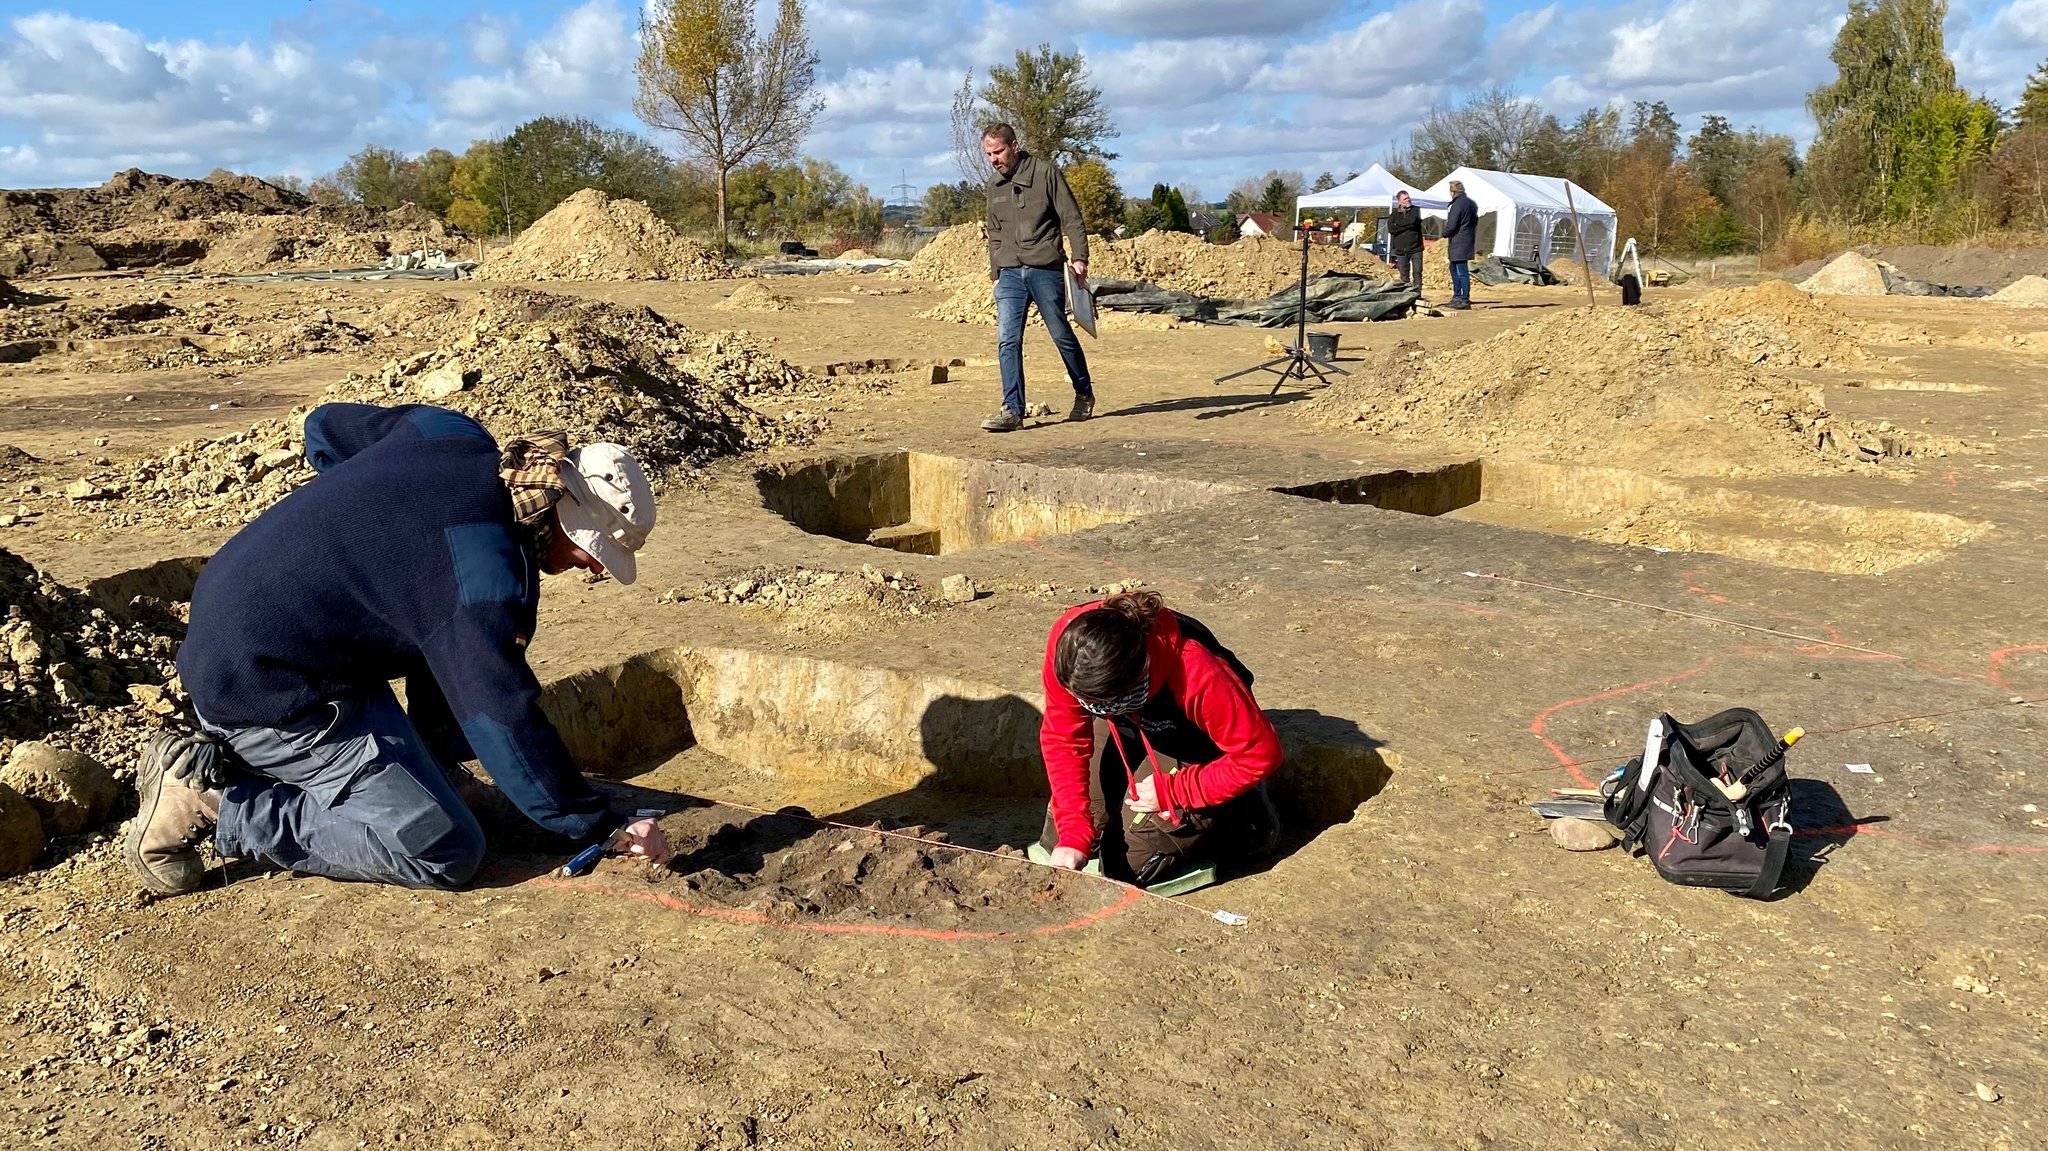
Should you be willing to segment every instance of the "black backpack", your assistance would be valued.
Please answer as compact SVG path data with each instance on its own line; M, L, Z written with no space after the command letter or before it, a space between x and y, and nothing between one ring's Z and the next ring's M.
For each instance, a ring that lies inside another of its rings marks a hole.
M1782 743L1756 711L1735 707L1693 724L1681 724L1665 713L1651 723L1643 756L1628 761L1602 784L1606 818L1621 831L1624 849L1643 849L1664 879L1683 885L1719 888L1752 898L1770 897L1779 887L1790 845L1790 789L1783 752L1798 735L1796 730Z

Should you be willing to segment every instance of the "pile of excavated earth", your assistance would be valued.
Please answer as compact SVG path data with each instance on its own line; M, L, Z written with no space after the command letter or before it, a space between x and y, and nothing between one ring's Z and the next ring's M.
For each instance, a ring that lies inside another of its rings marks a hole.
M1300 271L1300 249L1288 241L1250 236L1227 245L1212 244L1191 234L1152 231L1124 240L1090 237L1089 280L1139 281L1212 299L1261 300L1296 284ZM905 271L910 277L948 285L953 292L941 304L917 314L922 318L987 326L996 323L993 291L988 279L988 257L982 224L955 226L935 237L913 257ZM1385 265L1356 258L1336 246L1311 246L1311 277L1327 269L1382 274Z
M755 568L734 577L690 588L673 587L659 597L660 602L671 603L697 600L762 609L790 631L843 633L860 625L851 615L859 613L926 617L950 606L973 602L981 592L968 575L947 576L936 591L900 571L886 572L872 565L863 565L858 573L786 565Z
M1797 286L1804 292L1824 295L1863 296L1880 296L1888 294L1889 284L1885 265L1854 251L1848 251L1837 257Z
M641 201L614 199L593 188L575 193L523 231L510 247L491 256L477 274L481 278L503 281L636 281L651 280L696 281L722 279L746 274L706 247L679 236Z
M129 169L95 188L0 190L0 276L25 277L124 269L182 269L221 274L374 266L393 253L460 246L461 236L436 217L413 206L382 214L356 207L322 207L301 195L248 176L218 174L203 180L178 179Z
M2004 305L2018 307L2048 307L2048 279L2038 274L2032 274L2022 277L1991 295L1988 299Z
M539 429L565 429L574 441L613 440L633 448L659 483L682 479L713 459L772 445L805 442L817 432L816 418L792 412L781 419L756 410L740 398L806 395L824 386L807 373L773 356L742 332L695 333L649 309L575 300L521 288L499 288L460 302L424 295L392 305L391 321L431 347L391 361L371 376L353 375L330 388L323 399L388 404L429 402L471 414L501 439ZM266 421L236 435L178 445L162 457L105 466L39 498L104 509L112 527L170 524L226 528L248 521L311 475L301 460L301 412L290 419Z
M1379 435L1538 458L1589 460L1664 474L1760 474L1837 470L1850 461L1964 450L1962 442L1849 424L1830 415L1816 390L1768 370L1854 362L1860 355L1839 317L1780 282L1712 294L1689 303L1665 307L1577 309L1555 313L1479 342L1432 355L1397 355L1382 374L1340 382L1313 402L1309 413L1321 422L1359 427Z
M790 297L776 292L756 281L751 281L743 284L726 298L713 305L719 310L758 312L779 312L793 310L796 304Z
M147 736L173 723L180 709L173 657L183 630L181 618L165 604L139 599L128 604L101 605L82 592L58 585L11 552L0 550L0 603L7 605L0 621L0 785L0 876L16 874L33 866L50 838L86 833L109 819Z

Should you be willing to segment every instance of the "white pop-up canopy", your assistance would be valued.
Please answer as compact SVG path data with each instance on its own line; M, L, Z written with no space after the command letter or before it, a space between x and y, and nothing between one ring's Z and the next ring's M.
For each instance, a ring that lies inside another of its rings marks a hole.
M1407 191L1417 208L1443 208L1448 206L1448 199L1437 199L1395 177L1382 165L1375 163L1368 170L1337 186L1322 192L1305 194L1297 199L1297 219L1308 210L1372 208L1390 210L1394 194L1399 191Z
M1448 184L1460 180L1481 218L1482 243L1487 233L1488 215L1492 215L1492 254L1548 265L1554 258L1577 258L1579 252L1571 226L1574 209L1584 234L1586 255L1595 273L1605 277L1612 264L1617 218L1614 209L1580 186L1564 178L1459 167L1427 191L1431 199L1423 214L1442 219L1450 194Z

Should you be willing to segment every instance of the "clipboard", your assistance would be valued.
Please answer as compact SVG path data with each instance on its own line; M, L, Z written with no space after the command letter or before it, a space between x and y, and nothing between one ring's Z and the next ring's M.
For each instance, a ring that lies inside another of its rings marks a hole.
M1095 305L1091 289L1076 277L1071 262L1062 264L1069 309L1075 324L1092 338L1097 338Z

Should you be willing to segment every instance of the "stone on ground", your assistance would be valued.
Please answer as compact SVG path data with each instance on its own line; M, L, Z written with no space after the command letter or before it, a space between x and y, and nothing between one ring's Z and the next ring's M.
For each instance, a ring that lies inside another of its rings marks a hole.
M32 805L46 834L72 835L97 825L111 812L118 788L112 774L98 762L82 754L39 741L24 741L15 747L4 768L0 768L0 781Z
M1615 829L1604 821L1568 817L1552 820L1549 829L1552 840L1565 850L1579 852L1600 850L1611 846L1619 840Z

